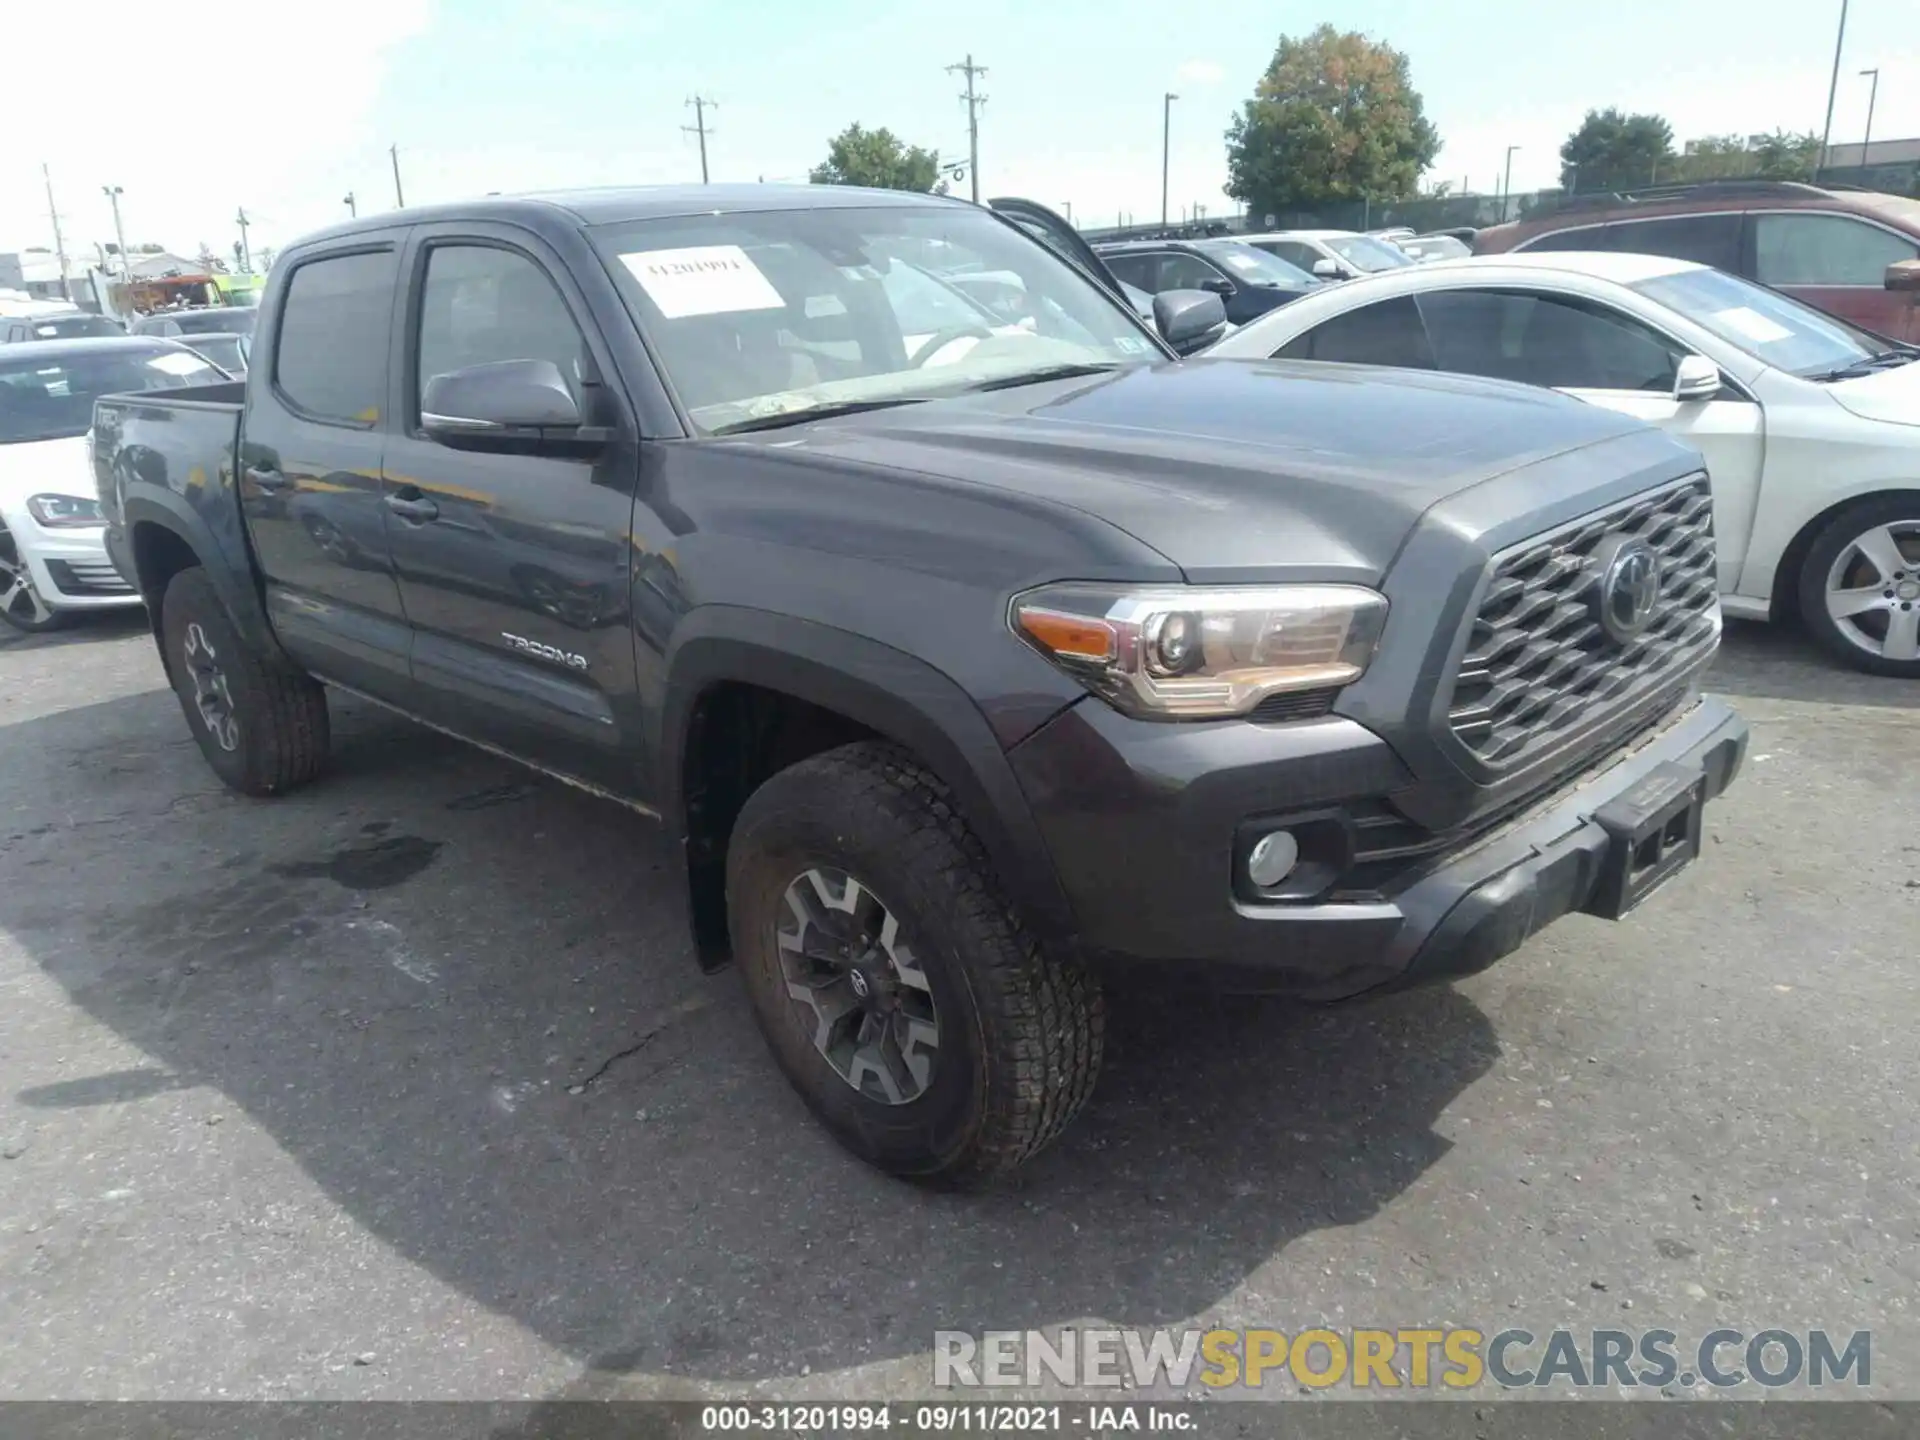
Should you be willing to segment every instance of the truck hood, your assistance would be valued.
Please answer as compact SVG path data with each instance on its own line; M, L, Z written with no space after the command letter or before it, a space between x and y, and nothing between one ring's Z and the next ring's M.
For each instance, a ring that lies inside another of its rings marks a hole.
M46 492L93 499L96 489L89 466L86 437L82 436L40 441L0 444L0 510L18 514L29 496Z
M1831 397L1848 410L1862 418L1920 427L1920 360L1892 369L1833 383L1826 388Z
M1231 581L1284 573L1298 579L1370 581L1382 575L1421 516L1442 500L1548 458L1648 430L1624 416L1537 388L1440 374L1280 361L1200 360L912 405L738 437L738 442L1019 492L1095 515L1163 554L1195 581ZM1594 467L1556 467L1528 501L1543 510L1559 510ZM1698 467L1697 459L1673 445L1673 475Z

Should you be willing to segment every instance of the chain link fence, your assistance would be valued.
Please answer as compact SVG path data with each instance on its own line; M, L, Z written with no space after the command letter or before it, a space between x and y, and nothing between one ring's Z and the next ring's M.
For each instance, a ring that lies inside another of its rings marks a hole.
M1553 188L1504 196L1483 194L1435 196L1385 203L1360 200L1267 214L1241 214L1161 225L1157 223L1084 228L1082 234L1097 241L1254 233L1271 230L1322 229L1365 231L1410 226L1417 234L1464 228L1477 229L1554 210L1572 198L1567 190ZM1830 166L1819 172L1821 185L1920 197L1920 161L1866 166ZM1656 174L1649 182L1673 185L1749 177L1720 174L1710 176L1678 173L1661 182ZM1577 193L1583 200L1593 193L1581 188Z

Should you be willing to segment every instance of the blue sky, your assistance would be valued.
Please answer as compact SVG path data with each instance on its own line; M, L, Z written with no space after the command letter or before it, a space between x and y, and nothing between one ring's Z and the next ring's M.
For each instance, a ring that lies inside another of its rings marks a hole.
M1538 0L1345 0L1338 6L1223 0L1200 6L1145 0L949 0L942 3L722 0L672 7L623 0L254 0L220 43L235 100L168 98L155 52L88 71L62 68L0 97L0 249L49 243L38 163L51 162L71 243L112 238L102 183L120 184L130 241L230 246L236 206L250 210L255 243L275 243L344 215L343 195L354 190L364 212L393 205L387 145L397 142L409 202L545 186L698 179L689 95L716 99L709 158L715 180L803 179L833 133L856 119L957 156L966 144L959 78L943 70L970 51L987 69L981 139L982 194L1026 194L1095 224L1158 214L1161 94L1174 89L1171 204L1227 211L1222 134L1284 33L1303 33L1326 18L1402 48L1445 145L1430 177L1491 189L1513 143L1515 190L1554 182L1559 144L1587 107L1613 104L1667 114L1679 136L1821 126L1839 0L1620 0L1575 6ZM1873 131L1883 137L1920 135L1920 42L1912 39L1913 0L1853 0L1833 136L1858 143L1867 103L1866 65L1883 70ZM53 6L35 6L24 23L29 49L58 54L77 31ZM144 29L152 8L133 0L104 0L89 33L104 36Z

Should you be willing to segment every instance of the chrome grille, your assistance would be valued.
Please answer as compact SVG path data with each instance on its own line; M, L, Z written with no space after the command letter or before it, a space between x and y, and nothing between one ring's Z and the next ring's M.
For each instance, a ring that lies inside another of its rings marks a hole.
M1473 620L1448 709L1451 732L1489 768L1511 768L1571 730L1604 720L1609 712L1680 676L1711 652L1720 627L1709 480L1702 475L1525 542L1494 558L1480 608ZM1620 643L1603 631L1597 611L1601 550L1617 536L1645 541L1661 556L1660 590L1653 617L1639 635Z

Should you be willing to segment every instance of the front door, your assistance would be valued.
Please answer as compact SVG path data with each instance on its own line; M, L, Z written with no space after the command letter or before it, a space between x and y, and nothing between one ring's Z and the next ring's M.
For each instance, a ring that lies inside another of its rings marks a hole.
M290 653L320 677L398 701L405 692L410 638L390 561L381 486L389 355L396 302L399 234L355 241L355 248L292 258L277 313L270 317L242 425L242 451L235 479L275 630Z
M580 319L587 310L561 281L562 270L512 232L475 234L473 228L420 227L408 258L409 320L397 403L403 407L384 464L390 546L413 639L411 667L425 717L555 770L630 795L638 786L630 763L641 744L620 722L635 679L628 595L636 457L632 426L611 386L600 384L603 361ZM593 459L448 449L419 430L420 393L433 376L469 366L516 359L549 359L567 378L590 425L613 427L619 438Z

